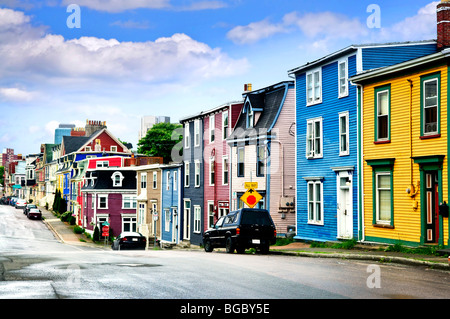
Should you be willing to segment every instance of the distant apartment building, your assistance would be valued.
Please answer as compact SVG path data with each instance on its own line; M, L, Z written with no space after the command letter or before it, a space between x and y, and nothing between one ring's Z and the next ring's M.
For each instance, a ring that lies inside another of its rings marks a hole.
M70 136L71 134L72 129L76 128L74 124L59 124L59 127L55 129L54 140L54 144L61 144L63 136Z
M153 126L154 125L160 123L170 123L170 117L162 116L145 116L141 118L141 124L139 134L139 140L145 136L148 130L150 130Z

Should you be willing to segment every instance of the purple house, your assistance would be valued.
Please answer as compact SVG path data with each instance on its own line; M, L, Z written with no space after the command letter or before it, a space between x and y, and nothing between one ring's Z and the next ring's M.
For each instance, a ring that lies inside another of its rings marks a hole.
M136 172L134 168L119 168L98 168L86 171L85 180L84 184L81 190L82 193L84 217L86 218L86 231L90 233L94 232L95 226L97 226L101 232L102 225L105 221L109 223L111 231L111 235L117 237L121 232L128 231L136 231L136 205L137 201L136 180Z

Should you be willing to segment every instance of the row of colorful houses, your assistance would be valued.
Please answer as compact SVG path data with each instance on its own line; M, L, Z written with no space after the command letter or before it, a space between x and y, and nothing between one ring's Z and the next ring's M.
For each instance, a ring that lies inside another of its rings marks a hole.
M228 212L246 206L241 197L247 190L246 183L253 182L261 198L256 207L268 209L281 236L294 228L297 240L316 241L330 241L352 239L364 242L399 243L416 246L427 244L449 246L450 231L447 204L450 200L448 158L450 154L447 103L449 94L448 71L450 63L450 4L444 0L437 8L438 24L437 40L375 44L353 45L287 71L290 80L255 89L247 85L240 99L180 119L183 129L182 153L174 151L174 163L164 164L157 160L135 155L103 126L84 136L64 137L61 144L44 146L36 162L37 188L51 195L57 188L69 202L78 223L89 231L106 221L111 224L115 236L123 230L137 230L149 237L170 243L202 244L202 233Z

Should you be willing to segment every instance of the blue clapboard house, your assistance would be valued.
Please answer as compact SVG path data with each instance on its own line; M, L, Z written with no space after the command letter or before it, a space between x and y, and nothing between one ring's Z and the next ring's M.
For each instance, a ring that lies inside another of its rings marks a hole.
M167 243L174 244L178 244L183 237L182 230L183 232L183 226L182 215L180 211L183 208L181 204L183 191L182 184L183 177L181 175L181 164L171 164L161 166L162 187L161 210L162 208L161 217L161 241Z
M390 65L434 53L437 49L435 41L412 42L366 45L353 45L309 63L288 71L288 75L295 76L296 92L296 222L296 239L310 241L333 241L343 239L358 239L360 227L359 206L361 201L359 172L361 153L358 136L362 134L359 123L357 105L357 87L348 82L348 78L358 73L372 69Z

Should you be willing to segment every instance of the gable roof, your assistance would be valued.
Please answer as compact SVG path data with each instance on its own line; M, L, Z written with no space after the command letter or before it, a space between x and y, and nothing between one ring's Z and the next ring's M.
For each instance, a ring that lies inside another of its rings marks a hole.
M260 134L265 135L270 133L277 120L283 106L285 98L290 86L294 85L294 81L284 81L271 86L244 94L245 98L244 104L234 129L233 131L227 139L228 142L232 142L240 139L255 138ZM261 112L259 119L253 127L247 128L247 120L245 114L250 107Z

